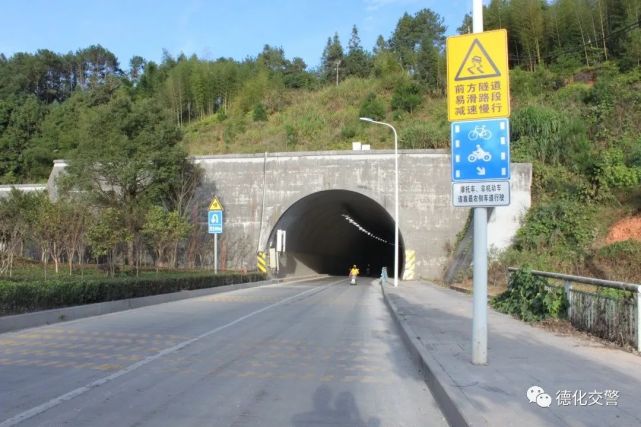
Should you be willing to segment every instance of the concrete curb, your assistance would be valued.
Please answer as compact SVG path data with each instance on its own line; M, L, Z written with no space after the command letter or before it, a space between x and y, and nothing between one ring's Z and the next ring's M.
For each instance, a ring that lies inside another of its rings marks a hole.
M468 400L464 394L453 384L452 380L437 360L432 357L421 342L419 336L400 314L398 308L386 292L385 287L380 285L385 302L401 332L402 338L413 359L448 423L451 427L468 427L480 424L473 424L469 420L474 413L471 406L465 410L461 407L467 407ZM467 419L463 413L468 413Z
M91 304L54 309L0 317L0 333L8 332L90 317L165 303L226 292L263 286L267 286L280 283L296 283L315 279L320 276L295 278L290 281L281 279L277 281L271 279L263 281L241 283L237 284L163 294Z

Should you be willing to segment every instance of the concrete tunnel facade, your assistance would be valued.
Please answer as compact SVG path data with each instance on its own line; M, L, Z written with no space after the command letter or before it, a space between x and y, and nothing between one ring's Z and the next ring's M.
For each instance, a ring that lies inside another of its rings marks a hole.
M287 229L287 253L279 260L285 274L298 275L320 272L346 275L346 268L355 263L360 266L370 264L372 270L383 265L393 265L393 247L362 234L342 215L348 215L365 229L385 241L393 243L394 182L394 152L389 150L358 151L304 152L197 156L191 159L204 169L204 179L197 191L193 210L206 230L208 206L213 196L218 196L224 207L224 228L219 251L226 254L226 268L255 270L257 251L268 252L278 228ZM400 271L405 279L417 278L438 279L442 277L459 232L464 229L469 212L467 208L453 208L451 198L451 163L449 150L399 150L399 187ZM488 225L488 243L491 250L501 250L509 245L531 203L530 191L532 175L532 164L511 164L512 174L510 183L511 205L493 209ZM54 199L57 195L56 180L66 166L65 160L56 160L47 185L49 193ZM202 235L211 249L207 255L213 260L213 238Z
M385 258L370 263L373 271L376 263L393 263L392 245L388 250L361 236L357 237L341 215L351 211L356 222L388 242L393 242L394 188L394 152L389 150L367 151L299 152L238 155L197 156L193 160L205 170L205 180L200 189L201 210L205 221L206 207L213 195L218 195L225 208L225 232L230 240L247 239L252 249L240 263L248 269L255 268L257 250L268 252L276 231L283 224L287 230L287 252L292 252L292 257L285 256L279 260L287 275L301 275L323 271L344 275L354 253L366 248L362 253ZM452 207L451 197L451 160L448 150L399 150L399 190L400 272L404 278L438 279L442 277L459 232L464 229L470 209ZM531 164L512 164L511 205L494 209L488 225L488 240L490 247L499 250L508 246L530 204ZM327 236L334 235L336 242L332 244ZM284 265L291 257L294 261Z

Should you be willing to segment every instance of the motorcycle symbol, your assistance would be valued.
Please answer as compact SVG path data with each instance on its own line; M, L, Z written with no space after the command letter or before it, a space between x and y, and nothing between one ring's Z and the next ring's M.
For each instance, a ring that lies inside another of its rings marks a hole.
M484 151L477 143L476 148L476 150L471 153L467 158L470 163L473 163L477 161L477 160L482 161L480 160L487 162L491 161L492 157L491 153Z
M479 126L475 126L468 134L468 139L471 141L477 140L479 138L485 140L489 140L492 136L492 132L488 129L487 129L485 125L481 125Z

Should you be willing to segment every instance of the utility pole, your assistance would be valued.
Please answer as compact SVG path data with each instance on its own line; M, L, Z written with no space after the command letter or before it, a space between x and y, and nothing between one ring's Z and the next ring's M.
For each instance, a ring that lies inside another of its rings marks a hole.
M339 82L339 66L342 60L341 61L340 59L336 61L336 86L338 86Z

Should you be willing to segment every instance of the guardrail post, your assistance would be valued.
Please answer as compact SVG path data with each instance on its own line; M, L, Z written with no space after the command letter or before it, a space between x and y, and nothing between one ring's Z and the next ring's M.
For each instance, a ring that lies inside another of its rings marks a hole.
M572 317L572 309L571 298L572 282L566 280L562 283L564 283L564 290L566 298L567 302L568 300L567 316L570 320Z
M641 286L638 286L636 294L636 312L637 320L636 318L637 323L636 327L637 337L637 351L641 352Z

